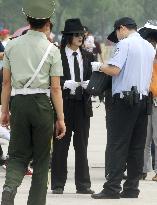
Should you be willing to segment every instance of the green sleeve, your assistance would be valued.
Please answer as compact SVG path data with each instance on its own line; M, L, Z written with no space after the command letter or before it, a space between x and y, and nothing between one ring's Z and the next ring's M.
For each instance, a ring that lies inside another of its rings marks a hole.
M11 67L8 55L7 48L4 53L3 62L3 68L7 68L7 69L11 70Z
M63 76L63 71L61 57L60 50L57 48L56 47L53 51L53 53L51 57L52 57L52 62L50 70L50 76Z

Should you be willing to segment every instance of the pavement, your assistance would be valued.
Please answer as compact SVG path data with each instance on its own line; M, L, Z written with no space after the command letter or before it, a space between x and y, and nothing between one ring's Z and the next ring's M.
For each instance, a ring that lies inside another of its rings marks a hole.
M141 192L138 199L115 199L110 200L110 199L106 200L102 199L103 200L95 200L90 197L90 195L86 195L76 194L74 179L74 152L71 141L71 146L69 151L68 164L68 177L64 193L63 195L52 195L50 188L50 183L49 185L47 197L47 205L89 205L87 204L94 205L129 205L157 205L157 182L153 182L151 179L154 175L153 171L149 174L146 180L140 181L140 188ZM99 108L99 102L93 103L94 112L94 116L91 120L91 125L89 142L88 151L88 155L90 171L92 186L92 188L96 193L101 191L105 178L104 164L105 158L106 133L105 116L104 104L101 104ZM31 176L25 176L22 184L19 188L15 200L15 205L27 205L27 199L31 181ZM5 170L0 166L0 194L2 191L2 187L4 183L5 177ZM3 144L3 148L7 153L7 144Z

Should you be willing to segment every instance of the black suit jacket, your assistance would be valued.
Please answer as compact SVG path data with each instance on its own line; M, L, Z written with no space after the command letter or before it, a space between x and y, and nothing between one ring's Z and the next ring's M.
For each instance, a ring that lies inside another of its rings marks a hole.
M94 61L94 57L92 53L89 53L89 52L82 49L81 48L81 52L83 60L83 81L85 81L90 80L90 79L92 72L91 62ZM61 51L61 57L62 61L63 71L64 76L62 77L61 78L61 84L62 88L63 88L64 82L67 80L71 80L70 70L68 60L65 52L65 48L61 48L60 53ZM86 116L90 117L93 116L92 108L92 104L90 96L86 91L87 90L83 90L83 98L82 98L84 106L83 108ZM66 89L62 89L63 94L64 110L66 110L67 113L68 111L68 99L70 99L70 89ZM69 111L70 113L70 110Z

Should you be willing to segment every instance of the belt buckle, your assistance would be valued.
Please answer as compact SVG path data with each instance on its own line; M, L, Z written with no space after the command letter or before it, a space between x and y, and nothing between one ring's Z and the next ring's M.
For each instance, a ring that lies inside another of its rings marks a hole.
M23 95L27 95L28 93L28 92L27 88L23 88Z
M16 95L16 91L12 86L11 95L11 96L15 96Z

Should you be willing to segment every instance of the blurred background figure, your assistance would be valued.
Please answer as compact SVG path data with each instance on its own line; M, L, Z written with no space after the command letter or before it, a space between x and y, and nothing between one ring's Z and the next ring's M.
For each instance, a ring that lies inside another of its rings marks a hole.
M4 51L4 47L1 41L0 42L0 96L1 94L2 88L2 84L3 76L2 74L3 70L2 72L3 64L3 59ZM0 145L0 166L4 165L6 160L6 156L5 158L3 151L1 144ZM0 106L1 104L1 96L0 98ZM1 34L0 32L0 36L1 38ZM1 132L0 134L1 136Z
M4 47L6 47L6 46L10 39L10 33L9 29L4 29L0 31L0 35L1 41Z
M156 54L153 67L153 74L151 83L150 88L150 90L152 94L153 100L152 107L152 111L151 116L150 114L148 118L147 135L144 153L144 162L143 173L141 177L141 179L145 179L147 177L147 173L152 171L152 169L154 169L155 175L152 179L153 181L157 181L157 125L156 127L157 123L157 54ZM151 43L156 50L157 40L157 21L150 21L145 24L144 27L139 30L140 35L145 39ZM154 168L153 165L152 160L153 162L154 161ZM152 153L155 154L152 157ZM153 148L154 152L153 153L152 150ZM155 159L153 160L152 159L153 157ZM154 140L154 144L153 142Z
M97 61L101 61L103 64L104 62L102 54L101 44L99 42L96 38L96 36L94 40L95 47L93 49L93 53L95 57L96 62Z
M21 27L14 32L12 36L11 34L11 38L15 38L24 34L26 30L27 32L30 28L30 25L26 25L28 26Z
M92 50L96 47L94 41L94 37L91 31L89 31L88 27L84 26L85 33L84 42L84 47L87 51L92 52L94 51Z
M99 43L98 39L96 39L92 33L88 28L89 27L84 26L85 33L84 42L84 46L85 50L86 50L93 53L94 57L95 57L95 61L99 61L98 60L102 62L102 63L104 62L102 54L101 44Z

